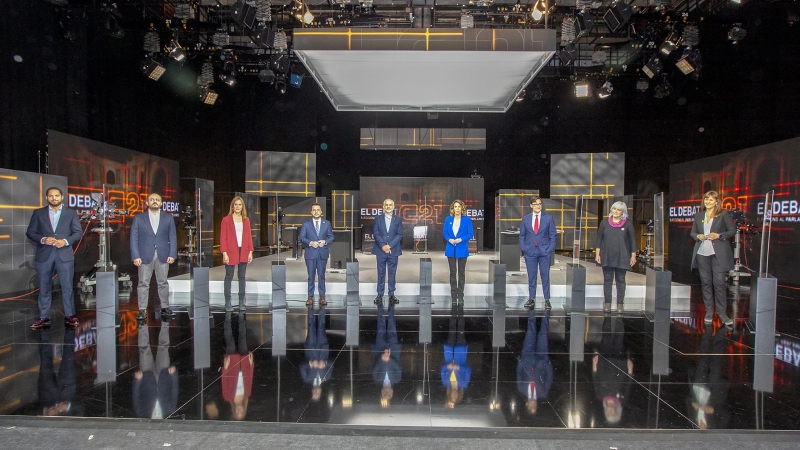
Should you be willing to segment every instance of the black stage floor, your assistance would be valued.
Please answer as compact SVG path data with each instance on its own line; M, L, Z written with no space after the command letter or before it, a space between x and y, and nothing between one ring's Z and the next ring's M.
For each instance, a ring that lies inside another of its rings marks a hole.
M435 298L430 310L412 297L402 297L395 311L397 338L389 363L378 363L381 355L375 351L378 309L365 299L361 308L338 306L308 310L300 298L289 298L287 309L271 311L252 307L242 314L214 311L210 320L192 320L184 310L168 323L150 313L146 326L137 326L135 291L122 301L120 326L114 340L98 341L92 295L78 295L80 328L65 331L59 303L53 308L54 327L40 333L27 328L36 313L35 297L0 301L0 414L28 416L52 415L179 420L242 420L254 422L317 423L367 426L609 428L683 430L700 428L794 430L800 422L800 396L797 389L800 359L800 291L780 288L775 338L778 355L758 358L754 349L755 334L748 328L749 289L731 287L729 314L738 317L734 328L703 324L698 285L692 287L692 311L673 317L661 327L637 313L604 315L599 310L570 316L558 307L546 314L539 304L533 314L517 306L492 306L482 298L467 298L464 307L452 307L449 298ZM549 324L547 354L533 358L523 355L523 345L530 317L540 330L544 320ZM535 365L538 374L547 377L547 358L552 364L552 387L537 386L537 412L529 411L526 384L517 378ZM324 315L328 350L311 351L307 339L309 312L315 320ZM446 368L445 345L468 348L465 360L458 360L458 375ZM754 390L755 373L772 375L772 393ZM313 377L306 373L310 360L325 360L317 389ZM97 374L110 358L115 358L115 373ZM252 357L252 379L249 375L249 353Z

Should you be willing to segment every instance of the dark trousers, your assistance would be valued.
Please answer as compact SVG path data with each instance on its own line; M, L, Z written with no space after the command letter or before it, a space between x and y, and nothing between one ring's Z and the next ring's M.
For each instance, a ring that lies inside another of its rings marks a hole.
M449 330L447 340L447 345L453 347L460 346L458 347L466 346L465 327L465 323L463 305L454 305L451 308L451 314L449 320Z
M49 319L52 300L52 296L53 276L54 272L58 275L62 293L62 300L65 316L68 317L75 315L74 297L73 288L74 266L74 261L63 261L59 258L58 253L54 246L46 262L39 263L35 263L39 284L40 290L38 298L39 312L39 317L43 319Z
M316 317L313 309L308 309L307 322L307 336L305 342L305 356L307 360L312 361L316 360L327 361L329 354L329 345L326 333L325 322L326 311L325 308L320 308Z
M535 311L531 310L529 312L527 328L524 338L522 356L537 355L547 357L549 353L548 333L549 329L550 309L546 311L541 323L539 331L537 332Z
M246 283L245 278L246 276L247 262L242 262L237 265L225 265L224 291L225 305L228 306L231 304L231 285L235 268L237 270L238 282L238 290L239 304L243 306L245 298L245 291Z
M727 271L723 270L718 260L716 255L706 256L696 255L696 259L701 282L702 291L707 317L713 317L714 305L716 302L716 311L722 321L727 318L726 312L727 306Z
M237 323L238 324L237 337L235 341L233 330L232 321L229 314L226 314L224 325L225 345L225 349L226 355L238 354L244 356L248 355L249 352L246 337L246 325L244 315L239 315Z
M384 309L383 305L378 305L377 320L377 325L376 348L383 350L392 348L392 346L398 344L398 336L395 315L395 310L392 304L390 305L388 313L388 320L384 320Z
M465 268L467 260L466 256L463 258L447 257L450 271L450 277L451 297L454 298L463 299L464 295L465 273Z
M541 278L542 288L544 299L549 300L550 298L550 284L549 280L550 264L551 254L546 255L532 256L524 255L529 283L529 298L534 299L536 298L537 279L537 271Z
M307 267L308 279L308 297L313 297L315 289L315 277L318 281L318 290L320 297L324 297L326 293L325 275L326 273L327 259L314 258L312 259L305 259L305 263Z
M396 285L396 275L398 260L398 256L387 254L380 250L376 256L378 277L377 284L377 293L380 297L384 295L385 289L386 273L388 268L388 293L390 296L394 294Z
M605 303L611 303L612 299L612 281L616 278L617 298L617 304L623 304L626 287L625 279L627 270L626 269L611 267L602 267L604 280L603 284L604 300Z

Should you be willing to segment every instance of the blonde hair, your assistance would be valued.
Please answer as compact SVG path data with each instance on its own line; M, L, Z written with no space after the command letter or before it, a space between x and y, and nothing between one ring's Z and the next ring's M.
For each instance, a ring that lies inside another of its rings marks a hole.
M454 215L454 207L456 204L460 204L461 208L461 216L465 215L465 211L466 207L465 202L459 199L455 199L457 200L453 201L450 207L450 215Z
M716 204L714 208L711 212L711 217L714 218L720 215L722 211L721 206L721 202L717 191L712 190L705 193L703 197L703 209L705 210L704 200L707 198L712 198L716 200Z
M242 219L247 219L246 206L244 199L240 196L235 196L232 200L230 204L229 215L233 215L234 213L234 205L237 200L241 201L242 203L242 212L241 210Z

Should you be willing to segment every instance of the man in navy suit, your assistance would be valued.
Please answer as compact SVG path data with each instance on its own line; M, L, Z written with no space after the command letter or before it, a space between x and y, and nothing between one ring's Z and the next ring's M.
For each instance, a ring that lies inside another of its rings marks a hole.
M378 306L377 319L377 331L376 342L372 348L372 353L374 362L373 371L373 381L381 386L381 406L387 407L393 395L393 385L400 382L402 373L400 359L402 347L399 345L394 306L389 304L388 320L384 320L384 308L382 304Z
M325 296L325 276L327 261L329 257L329 246L334 240L331 224L322 218L322 211L320 203L314 203L311 208L312 219L306 221L302 225L299 238L306 248L304 256L308 274L308 294L307 305L313 305L315 287L314 283L315 275L318 280L319 296L320 305L325 306L327 302Z
M538 408L538 401L547 398L553 381L553 369L549 354L548 335L550 314L550 310L546 310L538 332L536 328L536 318L534 310L529 311L527 330L524 339L523 347L517 367L517 384L518 390L526 399L526 408L529 413L535 414Z
M138 320L143 322L146 318L146 312L149 296L149 288L152 275L155 271L161 308L161 316L170 319L174 314L169 305L169 287L167 279L169 265L173 263L177 257L176 229L173 216L161 210L162 200L160 195L153 193L148 196L148 210L135 215L130 229L130 241L131 255L134 265L138 267L138 299L139 311Z
M31 324L30 328L37 330L51 326L50 311L52 299L52 282L54 269L58 276L61 286L66 326L74 328L79 324L76 314L73 294L74 256L72 248L83 236L77 212L62 205L63 193L59 188L51 187L46 190L47 207L34 210L26 234L29 239L37 243L35 263L40 289L38 298L39 318Z
M525 303L525 307L531 309L535 308L537 277L537 270L541 276L543 294L545 301L545 309L550 309L550 285L549 281L550 259L555 247L556 237L556 229L553 217L543 211L543 204L540 196L534 196L531 200L532 213L525 215L521 221L519 241L521 251L525 259L529 285L529 300Z
M385 287L386 270L388 266L388 287L390 304L396 304L400 302L394 295L396 284L396 276L398 257L402 254L401 243L403 232L401 218L394 214L394 203L392 199L386 199L383 203L383 217L375 217L373 229L374 245L372 253L376 255L378 276L377 287L377 295L374 301L376 305L382 304Z

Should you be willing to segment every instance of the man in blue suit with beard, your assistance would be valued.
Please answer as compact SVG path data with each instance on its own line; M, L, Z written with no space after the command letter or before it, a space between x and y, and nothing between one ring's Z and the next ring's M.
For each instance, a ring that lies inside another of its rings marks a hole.
M312 219L303 223L299 238L306 248L304 256L308 273L308 291L307 306L313 305L315 289L314 285L315 273L318 280L319 294L319 302L321 306L327 305L325 283L325 276L329 250L328 246L334 241L331 224L322 218L322 211L320 203L314 203L311 208Z
M379 216L375 218L373 227L374 245L372 253L376 255L378 276L377 287L377 295L374 301L376 305L382 304L385 290L385 283L386 273L388 267L388 291L390 304L396 304L400 302L394 295L396 284L396 276L398 257L402 254L401 243L403 234L402 219L394 213L394 203L392 199L386 199L383 203L383 217Z
M30 325L31 329L37 330L49 327L51 323L50 312L52 297L53 273L58 274L61 285L66 327L75 328L79 325L75 310L73 290L74 260L73 246L82 238L81 226L77 212L63 205L63 194L59 188L51 187L46 190L47 207L34 210L25 236L36 243L35 264L40 290L38 298L39 318Z
M556 228L553 217L543 211L543 204L540 196L534 196L531 200L532 213L525 215L521 222L519 239L521 251L525 259L529 285L529 299L524 306L530 309L535 308L537 277L537 270L541 276L542 287L546 310L551 309L550 298L550 285L549 281L550 259L555 247L556 239Z

